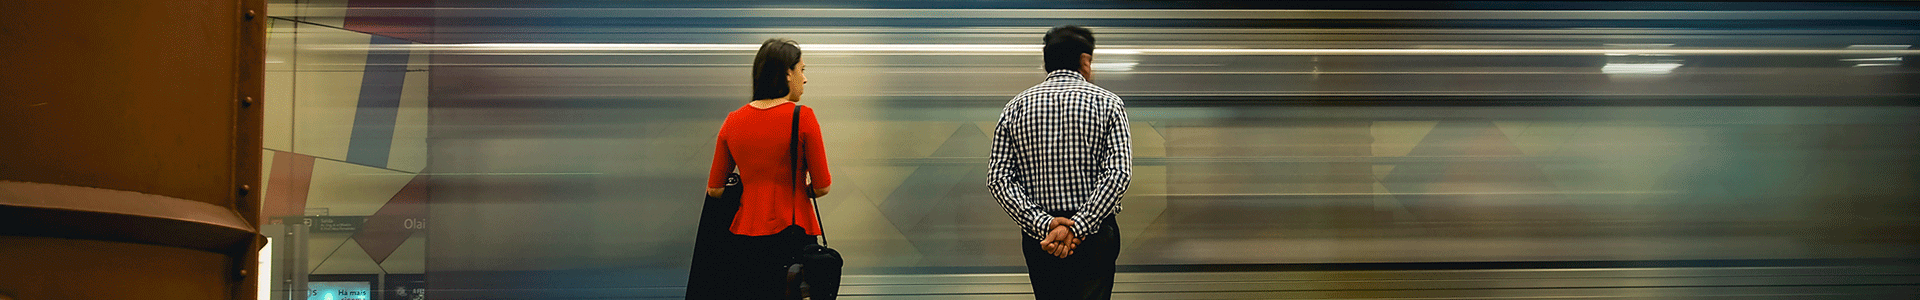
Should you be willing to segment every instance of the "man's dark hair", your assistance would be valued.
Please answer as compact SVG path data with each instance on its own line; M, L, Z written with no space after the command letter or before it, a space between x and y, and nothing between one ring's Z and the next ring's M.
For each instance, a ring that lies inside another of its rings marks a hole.
M785 97L790 93L787 76L787 71L793 69L799 61L802 53L794 40L783 38L770 38L760 47L752 65L753 81L752 80L753 94L752 100L769 99Z
M1080 70L1080 55L1093 53L1095 40L1092 33L1087 29L1073 25L1063 25L1052 29L1045 35L1043 51L1045 70L1049 72L1057 70Z

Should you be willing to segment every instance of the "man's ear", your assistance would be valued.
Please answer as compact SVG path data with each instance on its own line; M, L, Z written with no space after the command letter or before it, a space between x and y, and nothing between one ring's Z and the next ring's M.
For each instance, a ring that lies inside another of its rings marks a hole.
M1093 65L1092 55L1088 53L1082 53L1080 57L1080 67L1079 71L1087 81L1093 81L1093 70L1092 63Z

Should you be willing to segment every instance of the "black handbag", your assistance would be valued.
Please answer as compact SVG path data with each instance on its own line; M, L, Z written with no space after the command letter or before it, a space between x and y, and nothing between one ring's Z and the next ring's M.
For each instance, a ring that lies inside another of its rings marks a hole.
M826 237L824 227L818 243L804 246L794 255L794 262L788 269L786 294L789 299L804 299L831 300L837 298L844 261L838 251L826 246ZM800 136L799 118L801 106L796 103L794 110L790 156L793 164L798 170L808 170L804 157L804 141ZM794 182L801 185L813 207L816 217L816 221L820 219L816 198L809 184L805 184L804 178L796 178ZM805 174L804 171L795 174Z

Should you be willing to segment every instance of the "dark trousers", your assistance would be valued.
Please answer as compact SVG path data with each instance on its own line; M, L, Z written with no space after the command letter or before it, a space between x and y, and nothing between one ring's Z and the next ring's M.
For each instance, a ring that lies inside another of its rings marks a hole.
M1120 249L1119 230L1114 218L1110 217L1102 221L1098 232L1087 237L1073 250L1073 254L1065 258L1053 256L1040 248L1038 239L1023 236L1023 251L1029 271L1029 277L1037 300L1070 299L1111 299L1117 256Z
M727 250L733 260L728 266L734 270L724 275L732 282L734 287L722 292L722 299L785 299L787 267L795 262L795 256L805 246L816 242L816 236L807 235L802 227L790 226L781 232L766 236L735 236L737 243L732 244L739 248Z

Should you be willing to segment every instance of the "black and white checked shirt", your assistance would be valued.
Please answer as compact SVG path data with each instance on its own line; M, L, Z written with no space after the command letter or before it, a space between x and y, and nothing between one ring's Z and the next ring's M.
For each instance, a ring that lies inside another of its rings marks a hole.
M1130 182L1131 160L1128 121L1122 100L1116 95L1087 81L1082 74L1071 70L1057 70L1048 74L1045 81L1019 94L1006 105L994 131L988 182L988 189L1027 236L1039 239L1043 238L1054 215L1048 212L1067 214L1076 224L1070 228L1074 236L1083 238L1098 231L1100 222L1121 210L1120 201Z

